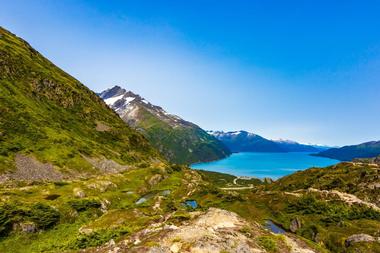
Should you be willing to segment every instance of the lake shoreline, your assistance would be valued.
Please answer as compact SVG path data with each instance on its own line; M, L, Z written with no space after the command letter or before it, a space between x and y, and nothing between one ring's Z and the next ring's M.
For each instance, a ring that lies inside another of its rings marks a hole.
M279 152L275 153L263 152L241 152L237 153L232 153L229 157L219 160L202 163L196 163L189 166L194 169L199 169L223 173L229 174L238 177L251 177L260 179L269 178L274 180L301 170L305 170L314 167L327 167L338 163L341 161L312 155L315 153L309 152Z

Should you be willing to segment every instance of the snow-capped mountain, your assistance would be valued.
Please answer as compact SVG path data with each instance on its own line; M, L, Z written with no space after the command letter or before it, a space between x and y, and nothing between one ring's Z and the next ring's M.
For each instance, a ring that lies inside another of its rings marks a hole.
M219 140L223 142L232 152L316 152L320 151L326 148L312 145L301 144L297 142L290 140L270 140L256 134L241 130L239 131L232 131L228 132L220 131L208 131L208 133L214 136Z
M125 120L129 125L134 126L138 125L139 121L143 120L143 118L139 117L138 112L142 108L166 123L173 127L191 127L196 126L190 122L184 120L178 116L169 113L159 106L154 105L149 102L140 96L130 91L125 90L119 86L115 86L102 92L98 95L103 99L106 104L119 114L121 118Z
M180 117L169 113L159 106L154 105L140 96L119 86L115 86L100 93L99 95L109 107L113 109L122 119L132 127L142 132L161 153L168 159L173 162L180 163L191 163L219 159L227 156L231 153L226 146L218 140L196 125L183 119Z

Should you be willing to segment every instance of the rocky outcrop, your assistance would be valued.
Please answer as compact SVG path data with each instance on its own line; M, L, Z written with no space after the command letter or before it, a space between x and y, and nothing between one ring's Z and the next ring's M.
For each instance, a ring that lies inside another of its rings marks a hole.
M361 242L373 242L377 241L380 242L380 237L377 237L377 238L367 234L356 234L352 235L345 240L345 244L347 248L353 244Z
M32 222L21 222L13 225L13 230L20 231L26 233L34 233L38 231L36 224Z
M125 165L121 165L115 161L104 158L98 158L83 156L86 160L96 168L99 169L100 172L110 174L122 172L130 168L130 166Z
M271 235L258 224L247 222L235 213L217 208L210 208L205 212L198 211L189 213L189 220L185 221L182 224L172 225L165 224L165 222L152 224L148 227L136 233L127 239L117 243L110 241L103 246L96 248L96 252L104 253L109 252L156 253L154 252L167 253L191 252L202 253L217 253L224 252L247 253L262 253L267 252L260 243L258 239L262 236L270 237ZM283 239L278 241L277 248L278 252L291 253L315 253L305 243L293 236L283 235ZM277 236L272 235L274 239Z
M290 226L289 228L291 232L295 233L298 229L300 229L302 225L301 220L297 217L291 221Z

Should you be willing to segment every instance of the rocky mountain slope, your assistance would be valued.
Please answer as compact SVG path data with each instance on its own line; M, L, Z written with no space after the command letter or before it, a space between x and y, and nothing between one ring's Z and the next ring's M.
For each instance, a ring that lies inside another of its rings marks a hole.
M326 157L343 161L350 161L354 159L355 158L369 158L374 157L380 155L380 141L370 141L372 142L368 142L356 145L346 146L339 148L333 148L320 152L315 155Z
M0 160L1 181L12 179L31 179L35 180L54 179L58 180L65 177L82 176L105 172L109 169L124 170L129 166L145 162L161 159L158 153L141 134L127 126L98 96L78 81L60 69L31 47L28 43L0 27Z
M324 148L323 147L301 144L293 141L285 140L270 140L256 134L251 133L244 131L233 131L229 132L217 131L208 131L208 133L214 136L219 140L225 144L232 152L317 152Z
M98 94L115 112L119 114L122 119L132 127L136 129L146 136L157 149L171 162L188 164L198 162L214 160L226 157L231 152L218 140L193 123L186 121L179 117L168 113L160 107L152 104L133 92L128 91L118 86L113 87Z

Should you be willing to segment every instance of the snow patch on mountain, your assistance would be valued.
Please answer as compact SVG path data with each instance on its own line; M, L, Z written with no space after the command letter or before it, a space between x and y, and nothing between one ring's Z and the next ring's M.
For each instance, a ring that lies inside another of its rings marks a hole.
M108 98L103 101L108 105L111 106L117 101L123 98L124 94L117 96Z

